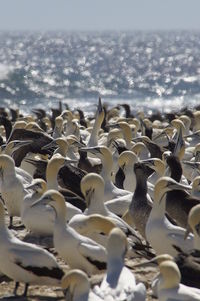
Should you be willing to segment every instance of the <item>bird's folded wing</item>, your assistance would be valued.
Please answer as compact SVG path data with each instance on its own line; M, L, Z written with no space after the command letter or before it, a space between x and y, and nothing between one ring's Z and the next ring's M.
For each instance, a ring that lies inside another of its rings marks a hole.
M97 245L92 245L88 243L83 243L83 242L78 245L79 252L85 257L88 257L92 259L101 261L106 262L106 251L105 253L104 249Z
M37 248L32 249L31 247L22 245L23 246L17 245L17 247L13 247L8 251L8 255L10 260L16 263L18 263L18 262L25 267L27 266L48 267L54 267L58 266L55 259L52 254L51 254L45 250Z

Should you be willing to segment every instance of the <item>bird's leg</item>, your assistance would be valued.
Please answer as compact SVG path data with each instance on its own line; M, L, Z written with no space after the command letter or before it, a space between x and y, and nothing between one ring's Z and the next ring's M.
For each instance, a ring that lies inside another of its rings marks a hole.
M17 295L17 290L19 286L19 282L17 282L16 281L15 286L13 293L15 295Z
M12 229L13 225L13 217L11 215L10 218L9 227L7 228Z
M30 283L26 283L25 286L24 292L23 295L25 298L27 295L29 284Z

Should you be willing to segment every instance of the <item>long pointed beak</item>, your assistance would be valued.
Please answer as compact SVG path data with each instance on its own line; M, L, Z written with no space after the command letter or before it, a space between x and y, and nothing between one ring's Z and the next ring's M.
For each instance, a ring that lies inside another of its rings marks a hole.
M111 123L113 124L109 124L108 127L109 128L120 128L119 124L117 123Z
M101 97L99 97L98 108L98 113L101 113L103 110L102 102L101 101Z
M45 150L53 148L53 150L56 146L56 141L54 140L49 143L45 145L40 149Z
M133 268L140 267L154 267L158 265L157 260L157 256L152 259L147 261L141 262L143 263L138 263L132 266Z
M187 165L193 169L198 169L200 167L200 163L198 162L183 161L181 162L186 165Z
M76 147L81 148L85 147L85 144L82 143L78 141L76 141L72 144Z
M99 153L99 149L96 147L83 147L79 150L85 152L89 152L93 154L95 154Z
M28 185L24 188L29 189L34 189L35 188L37 184L33 183L33 184Z
M32 203L30 207L34 207L38 205L40 203L44 204L45 205L50 204L48 203L52 200L50 198L44 195L45 196L43 196L34 202Z
M144 159L146 160L141 160L141 162L150 167L154 166L154 160L152 159Z
M178 190L192 190L192 186L188 185L186 185L176 182L178 183L169 183L169 185L168 185L171 189Z
M195 137L196 136L199 134L199 131L196 131L196 132L186 135L183 136L183 138Z
M20 148L20 147L28 145L32 143L34 141L32 140L18 140L20 141L15 141L15 146L14 147Z
M76 163L79 161L75 159L65 158L65 162L64 165L67 165L71 163Z

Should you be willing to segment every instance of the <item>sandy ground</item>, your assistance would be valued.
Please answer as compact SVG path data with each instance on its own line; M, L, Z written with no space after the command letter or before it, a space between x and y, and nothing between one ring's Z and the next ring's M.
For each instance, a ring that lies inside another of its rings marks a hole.
M0 277L0 300L39 300L48 301L61 300L65 300L63 293L61 288L56 287L42 286L36 286L30 285L29 287L28 294L27 298L18 296L14 298L12 295L15 283L6 277L2 275ZM157 272L157 268L132 268L133 265L144 260L143 258L135 258L137 259L126 260L127 265L134 273L136 277L137 281L144 283L147 289L147 301L158 300L152 297L151 282L153 278ZM59 258L52 247L52 240L49 238L38 241L38 239L29 235L25 229L19 226L21 222L15 218L14 221L14 232L16 236L22 240L26 241L40 244L44 246L50 246L50 250L56 257L59 263L64 270L67 271L68 267L61 258ZM91 281L92 286L100 283L104 275L101 274L92 276ZM24 288L24 284L20 284L20 288L18 290L19 295L23 293Z

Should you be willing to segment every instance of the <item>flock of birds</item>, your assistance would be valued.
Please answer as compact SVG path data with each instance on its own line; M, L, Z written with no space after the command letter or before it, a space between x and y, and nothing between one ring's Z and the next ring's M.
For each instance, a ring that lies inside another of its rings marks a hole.
M137 283L134 274L134 267L155 265L159 267L159 273L152 281L152 293L159 301L187 301L200 300L200 112L197 108L192 111L186 108L179 112L162 115L157 113L147 117L140 111L133 117L129 106L125 104L109 109L99 101L94 118L86 118L83 111L58 108L52 109L50 114L41 109L34 109L32 115L21 116L17 110L0 108L0 272L16 282L13 293L16 297L20 283L25 283L24 296L27 296L29 285L45 285L62 287L66 300L73 301L142 301L147 300L146 286L142 283ZM38 245L19 240L12 228L15 217L19 217L27 232L38 238ZM69 267L67 272L62 269L54 255L40 243L44 237L52 237L54 250ZM90 282L91 276L98 273L105 273L101 284L91 287ZM131 271L126 264L126 258L130 260L138 257L142 259L140 264L134 264Z

